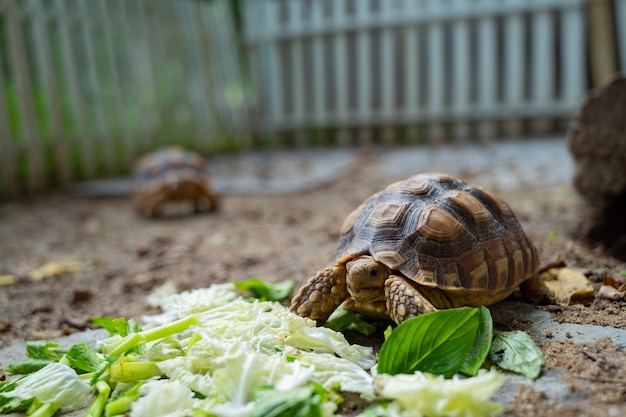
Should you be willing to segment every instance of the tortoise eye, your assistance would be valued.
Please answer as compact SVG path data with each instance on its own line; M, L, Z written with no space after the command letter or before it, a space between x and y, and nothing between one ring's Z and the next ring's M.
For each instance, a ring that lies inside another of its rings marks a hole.
M378 274L378 270L374 269L371 269L369 273L370 277L376 277Z

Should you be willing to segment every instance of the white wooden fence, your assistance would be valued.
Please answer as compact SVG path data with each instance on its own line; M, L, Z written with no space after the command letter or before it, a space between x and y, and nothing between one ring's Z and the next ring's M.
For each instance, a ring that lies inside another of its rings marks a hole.
M0 196L11 196L27 191L36 192L54 184L128 171L131 161L140 153L163 144L181 143L205 150L244 145L245 137L237 129L248 124L243 82L238 56L235 30L229 0L198 1L182 0L0 0Z
M258 146L400 143L428 140L472 140L562 132L586 91L611 71L626 70L626 0L4 0L0 0L0 197L40 191L52 185L128 171L131 161L140 153L165 144L178 143L206 151ZM237 1L243 11L245 65L241 65L238 38L231 7Z
M319 131L341 142L358 143L422 140L465 140L562 132L589 86L587 79L590 1L580 0L246 0L246 45L252 66L252 72L262 105L261 129L274 133L285 132L286 139L304 143L315 140ZM621 59L626 61L626 1L616 0L617 29L622 34ZM600 16L593 33L602 32L607 22ZM596 1L605 12L611 2Z

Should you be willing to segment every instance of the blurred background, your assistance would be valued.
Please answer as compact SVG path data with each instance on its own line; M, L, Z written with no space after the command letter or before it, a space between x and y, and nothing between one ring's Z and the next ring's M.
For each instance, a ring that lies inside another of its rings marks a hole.
M207 155L274 149L353 147L437 143L478 142L544 136L562 136L587 92L615 72L626 72L626 0L137 0L0 0L0 199L32 194L71 182L128 174L137 156L165 145L179 144Z

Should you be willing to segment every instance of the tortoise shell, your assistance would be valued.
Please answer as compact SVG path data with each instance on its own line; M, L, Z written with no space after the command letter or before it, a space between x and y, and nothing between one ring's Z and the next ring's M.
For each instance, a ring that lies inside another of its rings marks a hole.
M509 295L523 282L532 276L538 267L538 255L535 247L527 237L512 211L502 199L483 189L471 187L461 181L442 174L420 174L392 184L370 197L347 217L343 224L334 263L343 264L361 255L370 255L376 260L422 286L436 288L445 292L454 306L488 304L498 301Z
M206 163L203 157L196 153L175 147L161 149L143 156L135 163L134 172L134 193L135 207L138 212L149 217L157 217L163 214L164 205L171 202L189 201L193 203L195 211L200 211L203 203L211 210L215 210L217 206L217 198L211 190L209 178L205 170Z

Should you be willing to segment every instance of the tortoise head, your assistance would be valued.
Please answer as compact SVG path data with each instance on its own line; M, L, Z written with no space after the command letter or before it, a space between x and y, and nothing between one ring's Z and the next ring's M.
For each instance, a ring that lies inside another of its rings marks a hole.
M384 300L385 296L384 285L391 271L383 264L374 260L371 256L361 256L351 261L346 264L346 280L348 292L355 301L366 302Z

